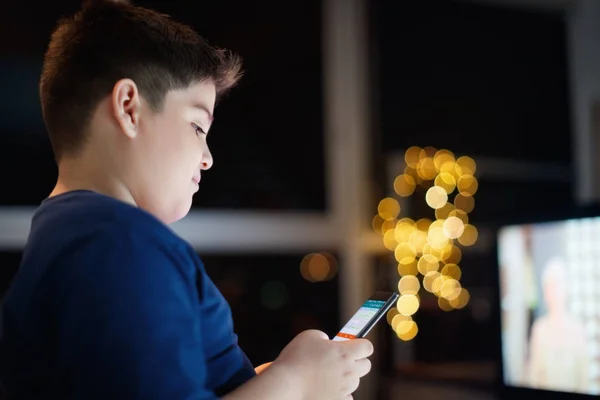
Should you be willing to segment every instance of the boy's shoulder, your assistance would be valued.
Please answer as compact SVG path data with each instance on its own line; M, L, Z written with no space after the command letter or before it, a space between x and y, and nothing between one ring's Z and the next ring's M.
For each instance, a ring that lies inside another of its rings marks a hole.
M42 255L46 260L42 263L47 264L68 254L82 254L85 258L85 252L78 252L92 242L96 248L105 247L108 252L121 242L126 241L141 250L161 251L176 259L183 256L188 263L194 252L190 245L173 232L170 228L150 214L141 209L104 195L89 191L73 191L47 199L43 202L34 215L24 257L35 254Z
M142 209L110 197L95 192L84 190L79 190L66 193L44 200L33 216L30 234L30 239L35 240L37 234L44 233L47 240L51 238L47 233L52 232L60 237L64 235L82 236L88 234L97 234L104 231L115 230L121 230L139 235L144 238L158 237L163 240L178 242L184 242L171 229L149 213Z

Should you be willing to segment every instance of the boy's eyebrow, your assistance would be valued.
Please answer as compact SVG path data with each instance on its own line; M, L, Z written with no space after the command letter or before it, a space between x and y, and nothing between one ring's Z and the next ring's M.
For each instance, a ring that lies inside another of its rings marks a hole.
M195 103L191 105L193 106L192 107L202 110L206 112L209 118L210 123L211 122L214 120L214 116L213 115L205 105L201 103Z

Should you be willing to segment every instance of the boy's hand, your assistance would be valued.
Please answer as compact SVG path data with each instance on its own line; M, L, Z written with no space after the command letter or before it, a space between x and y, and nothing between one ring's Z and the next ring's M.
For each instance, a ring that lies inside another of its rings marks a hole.
M370 341L363 339L357 339L340 342L330 340L325 333L314 330L310 330L301 333L287 345L273 364L273 368L277 367L287 371L298 383L298 389L303 394L302 398L313 400L321 399L334 400L352 399L351 394L358 388L360 378L366 375L371 369L371 362L367 359L373 352L373 347Z

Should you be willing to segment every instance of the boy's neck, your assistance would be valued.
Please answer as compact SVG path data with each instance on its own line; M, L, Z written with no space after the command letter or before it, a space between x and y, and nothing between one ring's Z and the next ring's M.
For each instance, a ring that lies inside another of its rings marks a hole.
M103 194L133 205L138 206L132 193L121 180L107 172L107 168L89 161L85 162L71 159L65 159L58 162L58 178L55 186L48 197L53 197L68 192L78 190L88 190Z

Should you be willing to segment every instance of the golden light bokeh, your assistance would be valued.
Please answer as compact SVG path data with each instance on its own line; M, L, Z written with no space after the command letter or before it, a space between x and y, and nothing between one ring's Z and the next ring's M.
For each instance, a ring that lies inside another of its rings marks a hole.
M458 238L459 243L464 246L470 246L474 244L477 240L478 238L478 232L474 225L469 224L465 225L465 226L463 234Z
M476 171L476 164L474 160L470 157L466 156L462 156L457 159L455 168L456 172L459 176L470 175L474 175Z
M408 197L413 194L417 184L412 176L407 174L401 174L395 179L394 184L394 190L399 196L404 197Z
M400 212L401 208L399 203L395 198L388 197L381 200L378 206L378 212L381 218L385 220L391 220L396 218Z
M394 197L385 197L378 205L378 213L373 217L372 224L373 230L381 234L385 248L393 252L397 263L397 271L399 275L398 288L400 295L395 308L387 313L387 320L400 340L411 340L418 334L418 327L412 317L420 307L420 289L427 291L426 296L434 295L440 309L448 312L464 308L470 300L470 293L460 284L463 272L459 264L463 255L460 246L473 246L478 240L478 231L468 218L475 206L474 196L480 186L475 174L478 166L471 157L463 155L457 158L451 150L412 146L404 153L405 168L393 181L393 192L402 199L425 191L425 202L433 211L436 219L422 218L415 220L400 215L402 211L400 204ZM327 276L324 268L313 267L310 280Z
M446 237L450 239L457 239L463 234L465 225L462 220L457 217L453 216L445 220L443 226L443 232Z
M394 236L397 242L400 243L407 242L409 239L412 233L416 231L416 228L413 222L402 219L396 225L394 229Z
M423 181L427 181L431 180L435 178L437 173L436 168L434 162L432 158L426 157L428 158L422 158L418 163L416 169L418 175Z
M435 186L441 187L445 190L447 194L451 194L456 187L457 182L455 178L452 174L445 172L441 172L434 180Z
M394 250L394 254L396 259L398 263L404 264L408 264L415 260L416 256L417 256L416 251L409 243L399 243Z
M311 282L320 282L329 280L334 277L338 269L337 260L330 253L310 253L305 256L301 262L300 269L303 278Z
M438 209L443 207L447 203L448 199L448 195L444 189L438 186L433 186L427 190L426 195L426 201L429 206L434 209Z
M393 324L393 318L398 315L399 315L399 313L395 307L392 307L387 313L386 318L387 322L391 325Z
M448 263L442 268L441 273L442 275L450 277L458 281L461 277L462 276L462 272L460 268L457 264L452 263Z
M397 302L397 308L400 314L406 316L411 316L415 314L419 308L420 304L417 296L413 294L407 294L400 296Z
M463 223L465 225L469 223L469 218L467 213L463 210L458 209L454 209L448 214L448 218L452 217L456 217L460 219Z
M447 202L444 206L435 210L435 217L438 219L447 219L451 212L455 210L455 206L451 203Z
M470 299L470 294L467 289L463 288L462 289L457 298L452 300L449 300L450 305L455 309L461 309L465 307L468 303Z
M422 284L424 289L429 292L432 293L434 292L433 286L434 282L437 278L441 276L441 274L437 271L430 271L424 276L423 280L423 284Z
M439 267L439 259L434 256L430 254L425 254L417 261L417 268L419 273L424 276L428 273L438 271Z
M398 243L395 238L395 231L391 229L385 232L383 239L383 243L387 250L395 250L398 244Z
M433 158L434 158L434 162L437 172L444 172L441 166L448 164L455 164L455 158L454 154L450 151L445 149L442 149L437 151Z
M425 232L427 232L432 223L433 222L429 219L427 218L422 218L417 221L416 220L415 227L419 230Z
M392 319L391 317L391 323L392 327L396 332L398 329L399 324L403 322L412 321L412 318L409 316L405 316L399 313L397 309L398 308L391 308L393 309L389 312L394 312Z
M372 220L372 227L375 232L383 234L382 229L383 224L385 220L378 215L380 214L378 214L374 216Z
M406 341L410 341L416 336L418 332L418 328L416 323L412 320L408 321L404 321L400 322L397 326L396 333L399 339Z
M462 252L458 246L452 245L449 252L448 256L444 259L447 264L459 264L462 258Z
M391 219L387 220L384 220L381 226L381 233L384 234L389 231L394 229L397 223L397 220L395 219Z
M473 196L477 192L478 188L478 182L476 178L472 175L461 175L457 182L457 187L459 192L464 195L469 196Z
M407 166L411 168L416 169L418 163L420 159L420 154L422 150L421 148L417 146L413 146L406 150L405 155L405 162Z
M420 288L420 281L416 276L412 275L406 275L401 278L398 284L398 290L401 295L415 295L419 292Z
M413 260L409 262L404 264L402 263L398 263L398 272L401 277L405 276L410 275L416 276L418 274L418 270L417 263L416 259L413 259Z
M474 208L475 204L475 200L473 196L471 195L464 195L460 193L455 196L454 203L454 205L456 209L464 211L466 213L471 213Z

